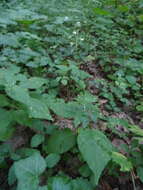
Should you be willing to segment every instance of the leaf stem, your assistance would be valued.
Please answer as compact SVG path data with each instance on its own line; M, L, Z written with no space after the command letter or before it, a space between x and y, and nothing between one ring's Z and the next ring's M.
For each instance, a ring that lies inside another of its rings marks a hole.
M137 190L136 187L134 177L134 173L135 172L131 171L131 175L133 186L133 190Z

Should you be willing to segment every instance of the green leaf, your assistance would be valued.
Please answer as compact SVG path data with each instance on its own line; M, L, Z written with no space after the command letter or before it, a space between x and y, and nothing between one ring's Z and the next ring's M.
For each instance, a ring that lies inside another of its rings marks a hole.
M135 108L139 111L143 111L143 105L141 105L143 104L139 105Z
M26 110L15 110L17 111L13 111L12 114L13 120L17 122L19 124L25 126L29 126L29 127L33 124L32 120L33 122L32 118L29 118L28 113L27 114Z
M77 178L73 180L71 179L67 176L55 176L57 177L53 177L48 180L48 190L93 190L93 187L92 186L87 179L79 178Z
M19 47L20 43L19 45L18 38L15 34L11 33L8 33L4 35L2 33L0 36L0 45L2 45L7 46L7 45L15 48Z
M129 161L128 161L126 157L120 153L116 152L112 152L112 158L113 162L114 162L120 165L121 166L120 171L125 172L127 172L131 170L132 168L132 163Z
M47 186L39 186L37 190L48 190Z
M13 70L5 69L0 69L0 85L4 86L9 85L10 86L11 84L11 86L15 84L16 80L15 79L15 75L13 74L16 74L11 71Z
M5 111L4 109L0 109L0 141L5 141L7 140L13 135L14 129L12 125L12 121L11 112L9 111Z
M16 153L19 157L20 155L20 159L21 157L22 159L28 157L29 157L35 154L35 153L39 153L40 152L36 149L28 148L21 148L17 150Z
M50 115L49 110L46 104L44 103L40 100L33 98L30 97L29 94L28 90L19 86L15 85L14 86L8 87L6 89L7 94L12 98L17 101L22 103L27 106L29 113L30 117L35 118L43 119L52 120L52 117Z
M33 175L33 176L37 175L38 176L43 173L46 167L46 163L42 156L38 153L36 153L31 156L25 159L19 161L14 164L15 169L15 173L18 180L24 180L24 178L26 179Z
M103 9L99 8L95 8L93 9L95 14L100 15L106 16L111 15L111 13Z
M20 83L20 87L24 88L33 89L38 89L43 85L47 83L47 80L43 78L37 77L31 77L31 78L27 80Z
M31 147L35 147L39 146L43 141L44 143L44 135L40 134L37 134L33 136L31 140Z
M62 117L69 118L69 119L72 118L74 119L74 123L76 127L80 124L82 123L82 126L85 127L88 125L91 120L91 119L95 122L99 116L99 111L96 105L91 104L91 103L88 102L91 101L91 97L90 97L85 98L86 97L84 95L83 98L84 101L84 97L86 102L82 101L82 105L81 102L82 95L80 98L80 95L77 99L81 103L76 102L77 101L72 101L68 103L58 103L54 104L51 108L56 114ZM93 99L93 103L95 100L96 99Z
M46 104L45 104L40 100L32 98L30 98L28 104L27 104L29 112L30 117L39 119L43 119L52 120L52 118L50 114L49 110Z
M137 174L139 177L142 183L143 183L143 167L138 167L137 170Z
M60 159L60 155L58 154L52 153L48 155L45 159L46 163L47 163L47 167L50 168L54 167L59 161Z
M28 104L30 100L30 96L29 95L28 90L16 85L13 86L12 84L11 86L6 88L6 92L8 95L8 96L17 101L27 105Z
M15 162L14 166L15 170L15 174L18 180L18 190L36 190L38 187L39 181L39 177L44 171L46 167L46 163L42 156L38 153L36 153L30 157L27 158L19 161L17 162Z
M72 189L73 190L93 190L93 187L92 186L87 179L77 178L71 181Z
M9 105L9 101L7 97L6 96L1 94L0 97L0 107L4 107Z
M62 79L64 80L61 80L61 82L65 87L67 85L68 81L66 79Z
M128 12L130 8L128 8L130 7L125 5L121 5L117 8L122 12Z
M140 128L136 125L130 125L129 128L130 131L134 134L138 136L142 136L143 138L143 129Z
M71 184L70 184L68 179L65 177L54 177L49 180L48 181L48 190L73 190L71 188Z
M37 185L38 181L35 177L34 179L33 177L33 183L31 180L31 183L26 183L22 181L19 182L17 186L17 189L15 190L40 190L38 189L42 190L45 190L45 187L42 187L38 186L38 183ZM37 180L37 182L37 183L34 182Z
M126 78L129 83L133 85L137 84L136 83L136 78L133 76L131 76L127 75Z
M142 14L138 16L137 16L140 22L143 22L143 14Z
M89 177L92 173L90 169L87 164L85 164L79 168L79 172L81 175L81 176L85 177Z
M59 127L55 125L49 125L47 122L39 120L40 119L34 119L33 118L32 123L30 127L33 129L42 133L51 135L53 132L55 130Z
M13 185L14 184L16 180L15 171L14 165L12 165L9 170L8 177L8 183L9 185Z
M70 150L76 143L76 137L73 133L73 132L68 129L63 129L65 130L60 130L53 132L53 133L48 139L46 144L44 148L46 152L51 153L56 153L61 154Z
M84 159L87 163L90 169L91 169L95 176L95 183L98 184L99 179L102 173L102 172L107 164L111 159L111 152L113 149L112 145L111 143L103 133L97 130L86 129L84 130L79 131L78 140L77 138L79 149L81 152Z

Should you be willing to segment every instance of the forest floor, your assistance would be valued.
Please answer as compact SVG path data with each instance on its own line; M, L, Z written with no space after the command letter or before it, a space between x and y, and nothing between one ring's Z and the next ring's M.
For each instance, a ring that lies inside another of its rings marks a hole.
M0 190L99 190L143 190L143 66L143 3L138 0L133 1L125 0L66 0L11 0L7 1L3 0L0 3Z

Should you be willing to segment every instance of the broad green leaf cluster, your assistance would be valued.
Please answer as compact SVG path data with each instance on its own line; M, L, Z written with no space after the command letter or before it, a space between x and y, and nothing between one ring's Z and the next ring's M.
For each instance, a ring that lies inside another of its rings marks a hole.
M0 179L0 188L4 189L25 190L95 190L104 176L111 175L115 177L134 173L143 183L143 132L142 128L143 98L143 38L142 34L143 28L143 3L138 0L134 1L124 0L65 0L1 0L0 5L0 170L0 174L5 173L4 178Z

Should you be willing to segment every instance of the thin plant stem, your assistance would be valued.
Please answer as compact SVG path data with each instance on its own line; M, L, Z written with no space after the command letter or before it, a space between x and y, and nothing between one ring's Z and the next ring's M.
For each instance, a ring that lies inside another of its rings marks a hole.
M133 190L137 190L136 187L134 177L134 173L135 172L131 171L131 175L133 186Z

